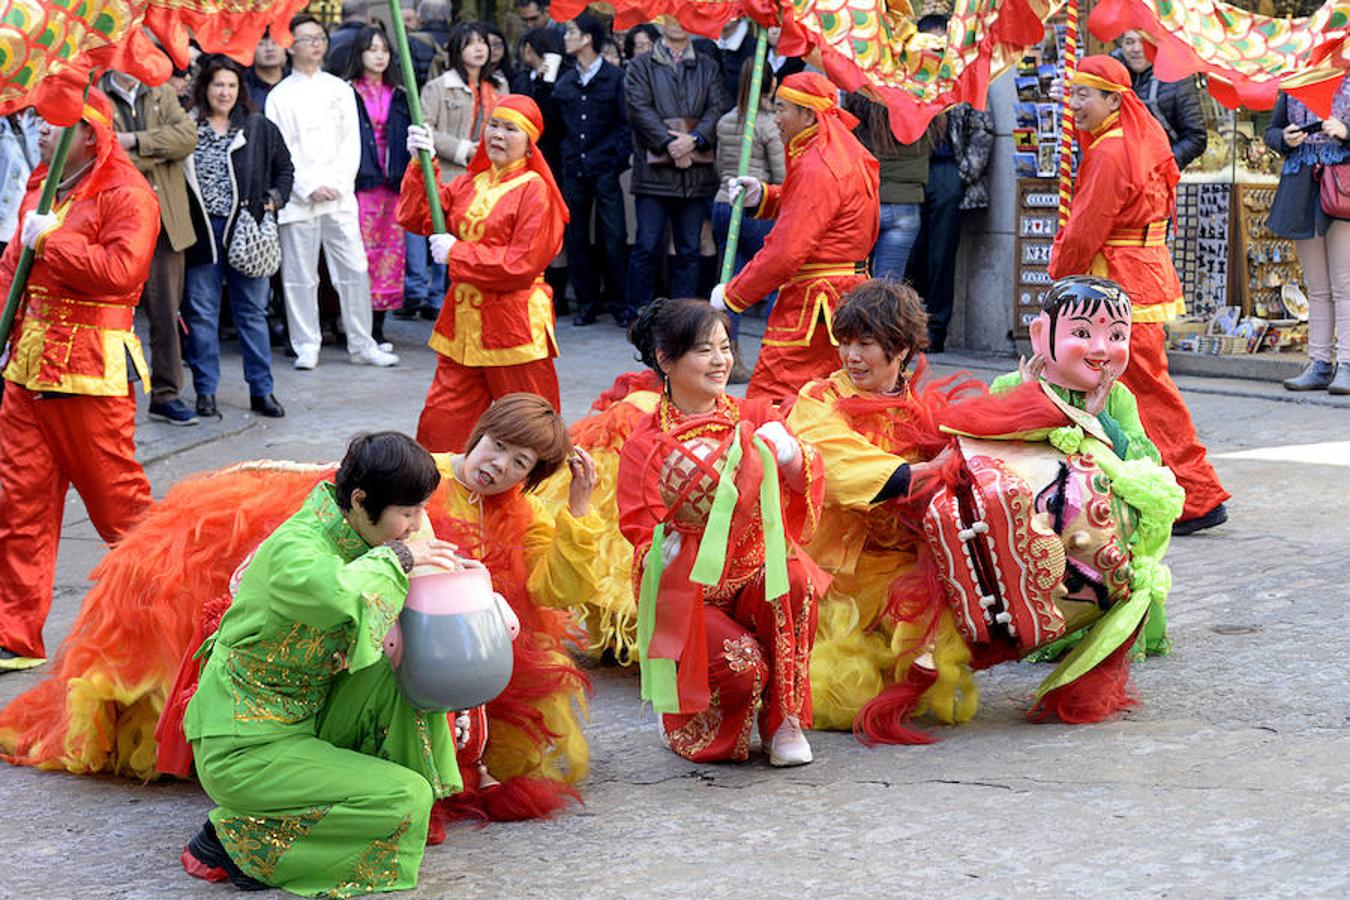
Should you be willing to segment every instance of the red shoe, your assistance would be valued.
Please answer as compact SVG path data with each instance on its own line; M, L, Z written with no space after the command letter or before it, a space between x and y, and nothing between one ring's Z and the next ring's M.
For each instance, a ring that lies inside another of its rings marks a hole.
M185 870L190 876L214 883L222 882L228 880L228 874L223 867L210 866L197 859L191 852L189 848L185 847L180 857L181 862Z

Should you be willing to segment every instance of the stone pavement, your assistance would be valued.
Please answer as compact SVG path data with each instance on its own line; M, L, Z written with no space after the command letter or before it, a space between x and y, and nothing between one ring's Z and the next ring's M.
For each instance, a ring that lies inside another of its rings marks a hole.
M1270 447L1341 442L1317 456L1333 465L1286 461L1281 451L1215 461L1234 498L1228 526L1174 543L1171 618L1175 652L1134 670L1143 705L1115 722L1096 726L1032 725L1022 718L1044 667L1006 665L980 675L982 707L972 724L935 730L941 740L930 746L866 749L847 734L812 734L816 764L791 771L772 771L761 756L744 765L692 765L661 748L654 717L638 707L636 672L591 668L595 691L590 711L591 777L581 788L586 803L552 821L457 829L425 858L417 897L622 897L640 893L698 897L951 896L1343 897L1350 893L1350 742L1347 738L1347 585L1350 581L1350 400L1289 395L1273 384L1185 378L1182 382L1205 440L1215 455ZM183 843L200 824L210 804L193 783L138 784L0 766L0 885L9 897L230 897L233 889L191 881L176 861ZM391 371L354 367L330 349L315 372L297 373L277 357L277 392L289 415L278 421L250 417L236 355L223 360L222 421L181 429L143 420L138 437L157 497L188 473L254 457L337 460L353 431L413 427L434 364L423 323L393 323L389 330L405 361ZM618 372L637 366L618 329L603 323L587 329L560 326L565 414L575 419ZM52 647L67 633L102 548L72 493L47 636ZM1009 359L937 358L939 372L960 364L987 379ZM39 681L41 671L0 677L0 704Z

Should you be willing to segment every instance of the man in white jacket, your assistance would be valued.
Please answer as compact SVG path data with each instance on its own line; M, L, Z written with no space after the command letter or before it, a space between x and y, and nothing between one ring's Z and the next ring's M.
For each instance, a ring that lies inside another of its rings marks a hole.
M292 72L267 95L266 114L279 128L290 152L295 171L292 198L278 214L282 260L281 270L290 339L297 358L294 367L304 370L316 368L321 342L317 300L319 254L321 246L327 258L330 277L338 293L352 363L390 367L399 361L387 345L378 346L371 334L372 320L368 265L360 231L355 185L361 154L356 95L349 84L320 70L328 42L323 28L314 17L302 13L292 19Z

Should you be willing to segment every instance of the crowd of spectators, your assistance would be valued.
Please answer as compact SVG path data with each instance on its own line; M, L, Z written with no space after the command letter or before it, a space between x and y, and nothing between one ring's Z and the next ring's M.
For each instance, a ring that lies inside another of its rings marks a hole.
M150 324L152 418L176 425L218 415L220 336L237 337L253 411L266 416L285 415L273 392L271 347L283 347L300 371L315 368L323 342L345 340L351 363L390 367L400 361L384 334L385 318L436 320L448 289L446 267L432 260L426 237L402 230L393 212L409 155L404 144L411 113L390 31L372 15L369 0L346 0L330 27L303 12L292 21L289 49L265 35L247 69L223 57L204 56L163 87L147 87L120 73L106 74L102 85L114 102L120 141L160 196L164 226L142 302ZM433 134L436 169L443 184L465 171L479 144L489 112L504 94L528 94L539 106L546 124L539 145L570 210L563 251L546 272L558 314L584 327L608 317L626 326L655 295L706 297L717 282L731 214L724 180L735 173L747 111L757 101L761 110L751 144L750 173L767 183L781 183L786 171L785 147L768 111L777 82L807 65L777 52L777 29L771 29L760 98L750 97L754 43L747 21L735 20L716 41L690 35L670 16L617 34L593 11L564 24L550 18L547 0L517 0L516 22L458 21L451 0L423 0L402 10L422 113ZM942 119L918 145L900 146L890 134L884 110L858 98L849 100L863 114L859 134L883 161L883 227L873 263L877 271L902 276L922 223L929 159L941 145L960 154L966 134ZM7 185L22 184L35 159L31 124L11 116L0 123L0 161ZM265 235L275 226L280 272L270 278L235 258L240 228ZM737 270L759 249L772 223L744 219L735 266ZM182 399L184 361L192 374L195 408ZM0 228L6 228L12 198L0 195ZM749 378L738 356L734 381Z

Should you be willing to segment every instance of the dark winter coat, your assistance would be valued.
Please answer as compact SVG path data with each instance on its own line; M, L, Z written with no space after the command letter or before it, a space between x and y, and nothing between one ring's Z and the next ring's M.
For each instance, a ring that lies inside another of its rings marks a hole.
M1199 90L1193 77L1173 82L1155 79L1152 66L1139 73L1131 72L1133 90L1163 126L1169 140L1178 168L1182 170L1205 152L1208 138ZM1124 64L1123 54L1118 50L1111 55Z
M718 176L714 163L696 164L684 169L670 164L652 164L647 161L647 152L662 153L673 139L667 119L697 119L694 131L700 149L712 150L715 146L717 121L732 105L725 92L718 63L703 54L688 52L677 65L664 41L658 41L652 51L631 61L625 73L625 99L634 143L632 189L633 194L686 199L712 198L718 191Z
M624 71L609 62L602 62L599 70L585 86L581 84L579 70L574 67L561 75L553 91L553 100L562 122L561 171L554 174L587 177L619 172L627 168L633 145L624 105Z
M384 185L396 191L400 190L401 182L410 157L406 147L407 133L411 120L407 96L402 86L394 88L385 128L388 156L385 166L381 167L374 127L361 96L357 92L356 99L361 136L361 160L355 183L356 190L366 190Z

